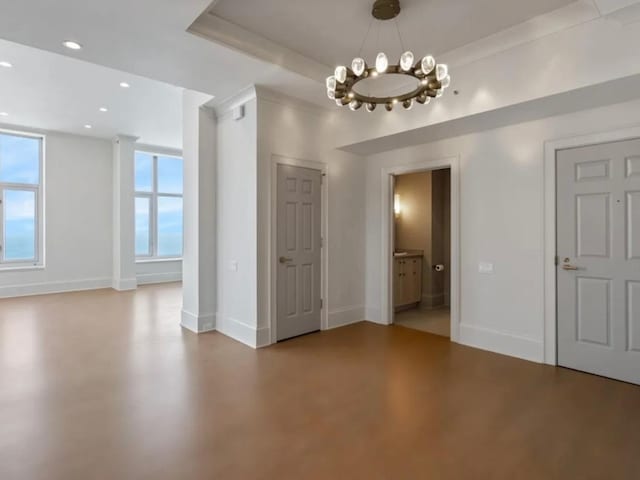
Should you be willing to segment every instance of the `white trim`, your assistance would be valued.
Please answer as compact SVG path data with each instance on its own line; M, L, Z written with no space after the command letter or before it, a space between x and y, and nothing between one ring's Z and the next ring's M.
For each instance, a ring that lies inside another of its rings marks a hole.
M544 354L544 346L542 341L509 333L483 327L462 323L460 326L460 333L459 342L465 345L490 351L539 363L543 362Z
M0 287L0 298L6 298L24 296L39 295L101 289L112 288L112 279L110 278L99 278L78 280L35 283L19 285L4 286Z
M250 85L237 93L221 101L218 105L213 108L217 118L221 120L226 118L231 115L233 110L237 107L242 106L253 100L257 100L257 90L254 85Z
M555 260L556 252L556 154L558 150L640 138L640 127L636 126L607 132L593 133L585 135L546 141L544 147L544 238L544 362L551 365L557 365L557 325L556 270Z
M181 149L169 147L158 146L140 143L136 142L136 146L135 150L138 151L150 154L172 157L181 158L181 160L183 155Z
M183 309L181 312L181 326L195 333L202 333L215 330L216 326L216 318L214 314L205 314L197 315Z
M114 290L120 291L124 291L135 290L137 287L137 279L135 278L120 279L114 278L111 285Z
M172 272L150 273L143 273L137 274L137 284L142 285L178 282L182 281L182 271L178 272Z
M270 304L270 317L269 322L270 340L272 344L277 342L277 226L277 165L288 165L318 170L324 175L321 187L321 233L324 243L321 252L321 294L324 304L321 314L321 330L329 329L328 312L328 202L328 164L320 162L303 160L272 154L271 159L271 168L270 197L271 205L269 222L270 236L269 283L267 287Z
M452 342L459 342L460 311L460 229L459 225L460 219L459 156L417 162L400 166L381 168L382 211L383 219L381 223L381 238L382 242L381 255L382 274L381 279L381 289L382 293L380 315L380 323L390 325L393 319L392 284L393 256L391 250L393 243L393 176L398 175L447 168L451 169L451 256L450 263L451 273L450 277L451 287L451 330L450 337Z
M350 306L334 309L328 313L328 322L327 329L332 329L364 321L365 317L365 305L356 305L354 306Z
M164 257L148 258L138 257L135 262L137 264L152 264L157 263L178 262L183 262L183 257Z
M228 316L222 315L218 313L216 323L216 330L220 333L255 349L269 344L270 339L269 328L265 327L258 329L255 327Z

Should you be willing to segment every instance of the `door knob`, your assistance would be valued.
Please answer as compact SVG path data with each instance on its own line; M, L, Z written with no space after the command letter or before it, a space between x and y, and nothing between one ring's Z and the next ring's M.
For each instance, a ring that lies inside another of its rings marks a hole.
M570 264L563 264L562 267L563 270L572 271L578 270L578 267Z
M578 267L570 264L570 260L569 258L565 258L563 261L562 269L565 270L569 271L573 271L578 270Z
M292 262L293 260L292 258L288 258L288 257L281 256L279 259L279 262L282 264L289 263L287 262Z

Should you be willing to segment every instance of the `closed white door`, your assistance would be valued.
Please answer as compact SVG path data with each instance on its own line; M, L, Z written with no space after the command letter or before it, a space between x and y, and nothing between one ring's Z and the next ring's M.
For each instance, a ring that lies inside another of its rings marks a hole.
M640 140L631 140L559 151L557 155L557 254L558 364L563 366L625 381L640 384Z
M277 283L277 341L319 330L321 325L321 241L321 191L322 173L316 170L285 165L278 165L277 200L277 250L278 260Z

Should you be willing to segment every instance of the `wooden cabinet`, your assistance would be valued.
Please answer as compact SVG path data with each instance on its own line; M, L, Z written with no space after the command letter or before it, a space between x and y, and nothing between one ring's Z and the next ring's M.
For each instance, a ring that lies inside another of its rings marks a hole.
M402 307L420 303L422 296L422 257L398 257L394 258L394 307Z

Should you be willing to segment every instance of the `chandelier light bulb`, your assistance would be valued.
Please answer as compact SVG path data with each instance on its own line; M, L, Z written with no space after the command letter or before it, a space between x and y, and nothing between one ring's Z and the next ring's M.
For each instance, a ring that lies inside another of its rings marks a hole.
M406 72L410 71L413 66L414 60L414 56L412 52L411 51L407 51L401 55L400 62L400 66L402 70Z
M428 55L423 58L421 62L422 72L426 75L427 75L432 72L436 65L436 62L433 56L429 55Z
M329 99L335 99L335 91L333 90L327 90L327 95Z
M387 102L385 105L386 110L389 112L391 112L393 110L394 104L391 102Z
M448 75L441 80L441 87L444 89L449 87L451 82L450 76Z
M444 78L448 76L448 66L445 64L438 64L436 67L436 77L438 81L442 81Z
M336 77L334 76L328 76L326 80L326 86L328 90L336 91L336 85L337 87Z
M442 97L444 92L443 89L438 89L436 95L435 99L436 98L438 98Z
M411 110L413 106L413 99L408 99L403 102L403 107L407 110Z
M357 57L359 58L355 58L352 62L352 70L356 76L361 76L364 72L366 67L366 63L364 59Z
M365 108L366 108L367 111L371 113L372 112L376 109L377 104L373 103L368 103Z
M335 70L335 78L338 83L342 84L346 81L347 75L347 71L346 67L342 66L338 66Z
M387 71L388 65L388 59L385 53L382 52L377 55L376 62L376 71L380 74L384 73Z
M362 102L359 100L352 100L349 104L349 108L353 111L355 111L359 109L362 105Z

